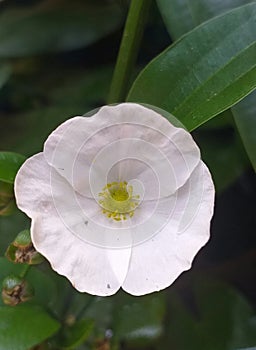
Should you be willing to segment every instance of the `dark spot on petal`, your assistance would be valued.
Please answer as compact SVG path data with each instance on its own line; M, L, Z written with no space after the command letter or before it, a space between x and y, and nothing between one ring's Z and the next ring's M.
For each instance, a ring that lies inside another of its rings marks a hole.
M64 168L57 168L60 170L64 170Z
M110 284L107 284L107 288L110 289L111 288Z
M88 225L88 221L85 221L84 224L87 225Z

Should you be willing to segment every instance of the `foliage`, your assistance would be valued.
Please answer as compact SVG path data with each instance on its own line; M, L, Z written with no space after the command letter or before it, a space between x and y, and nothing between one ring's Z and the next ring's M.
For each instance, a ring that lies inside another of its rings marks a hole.
M254 173L244 175L252 165L256 171L256 104L255 104L256 66L256 3L248 0L153 0L148 19L142 12L143 22L146 25L137 67L127 67L126 78L131 80L125 82L126 100L153 105L164 110L163 114L170 119L170 112L192 133L201 149L202 157L210 169L217 189L217 208L222 199L232 193L241 191L242 202L238 211L244 221L249 220L252 232L245 232L242 226L239 232L233 222L229 225L230 235L220 237L218 224L225 228L226 213L233 206L232 195L225 210L220 210L213 226L213 237L204 253L200 254L193 270L182 275L176 283L165 291L136 299L121 292L107 299L78 293L65 278L55 274L45 260L41 265L28 267L27 264L19 264L8 261L4 254L19 232L30 227L29 219L15 208L13 185L17 171L27 157L42 150L43 143L49 134L59 124L73 115L81 115L106 103L115 58L130 1L68 1L65 0L2 1L0 14L0 122L1 122L1 138L0 139L0 284L8 275L24 278L34 289L34 296L29 301L13 307L0 300L0 350L28 350L28 349L107 349L248 350L256 348L254 272L247 268L255 263L255 186ZM218 256L224 247L229 246L222 261ZM139 49L139 42L129 46L135 50ZM239 183L238 191L231 186ZM128 92L126 86L133 82ZM225 280L225 283L215 281Z

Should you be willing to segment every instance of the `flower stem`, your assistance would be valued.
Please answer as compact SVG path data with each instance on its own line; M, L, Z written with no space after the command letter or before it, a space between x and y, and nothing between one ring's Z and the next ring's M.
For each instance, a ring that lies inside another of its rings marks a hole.
M28 264L24 264L24 266L22 270L19 275L20 278L24 278L28 272L31 266Z
M124 100L127 93L129 81L131 74L133 66L136 60L143 32L146 19L151 2L151 0L131 0L131 4L129 10L120 46L117 60L111 84L110 91L108 99L108 104L121 102Z

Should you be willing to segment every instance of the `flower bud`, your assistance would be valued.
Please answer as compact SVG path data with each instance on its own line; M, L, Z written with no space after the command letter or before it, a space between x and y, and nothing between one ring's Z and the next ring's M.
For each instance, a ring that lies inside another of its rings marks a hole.
M14 306L20 303L27 301L33 297L34 293L33 287L29 285L27 281L18 277L13 275L10 275L4 279L2 286L2 297L3 301L6 305L13 306Z
M14 199L13 186L13 184L11 184L0 181L0 216L6 216L12 214L12 213L16 207Z
M39 264L43 261L43 257L36 251L32 243L29 230L23 230L25 231L21 231L15 239L10 245L7 250L5 256L11 261L15 263L26 263L32 265Z

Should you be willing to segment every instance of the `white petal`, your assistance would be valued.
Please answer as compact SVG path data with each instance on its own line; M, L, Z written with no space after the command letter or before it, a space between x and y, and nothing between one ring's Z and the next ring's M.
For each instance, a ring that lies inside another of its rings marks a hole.
M117 229L112 230L110 225L106 227L98 222L100 218L106 219L100 211L96 202L91 199L84 198L74 192L70 185L52 168L48 164L41 153L32 157L25 162L18 173L15 182L15 190L18 207L33 219L31 232L33 242L37 250L43 254L50 262L55 270L69 278L78 290L98 295L111 295L117 291L125 278L128 268L131 249L130 235L124 236L122 231ZM128 246L128 248L119 250L108 248L118 238L117 245ZM92 217L96 218L94 223Z
M163 289L171 285L180 274L191 267L192 260L198 251L209 239L210 225L210 221L213 213L214 197L214 189L211 177L207 168L201 161L192 174L188 182L182 188L178 190L177 203L170 221L161 231L149 240L137 246L133 247L128 274L122 287L127 292L134 295L142 295Z
M70 232L63 224L56 211L55 215L48 216L44 215L37 217L32 220L31 234L34 246L38 251L48 259L51 264L52 268L60 274L66 276L71 282L75 288L81 292L86 292L94 295L103 296L111 295L117 292L121 285L125 277L129 262L130 252L127 248L119 251L97 247L84 242Z
M94 116L87 118L78 117L71 119L63 124L52 133L46 141L44 151L47 162L51 165L74 186L77 191L87 196L92 196L90 188L89 177L90 169L94 167L93 175L97 173L98 188L106 179L107 174L115 163L121 159L134 158L141 162L149 159L153 148L155 156L151 158L150 166L161 179L160 183L163 189L159 193L168 196L184 184L200 160L200 152L190 134L184 130L173 126L167 120L157 113L137 104L125 103L114 106L106 106L100 109ZM134 167L130 169L129 174L123 172L121 166L119 173L119 179L128 181L132 179L137 179L141 171L140 167ZM96 157L105 147L109 158L102 157L98 163L94 163ZM141 173L141 179L150 184L150 175ZM162 181L163 173L167 173L165 179L169 179L169 186L165 186L167 180ZM135 140L136 146L131 142L122 142L123 139ZM114 142L120 141L118 145ZM104 167L108 163L108 168ZM157 155L161 154L160 159Z

